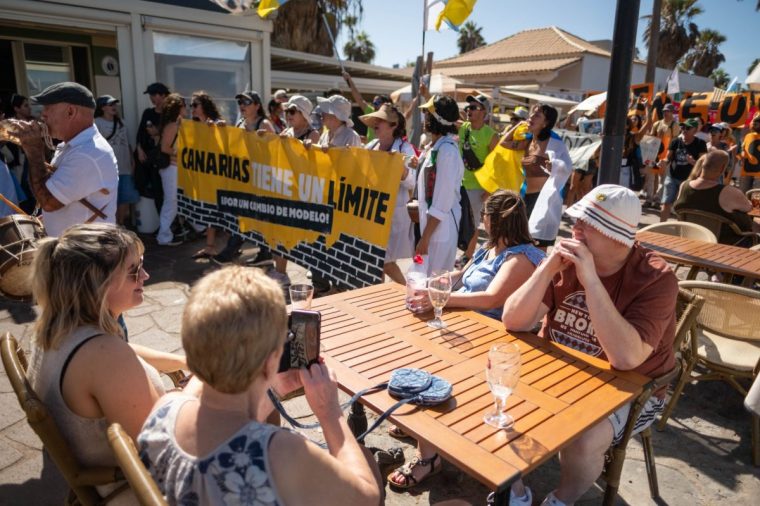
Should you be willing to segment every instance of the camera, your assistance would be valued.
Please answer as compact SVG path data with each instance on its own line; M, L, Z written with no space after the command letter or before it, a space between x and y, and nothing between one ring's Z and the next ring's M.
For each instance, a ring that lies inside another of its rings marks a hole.
M320 346L321 315L318 311L304 310L293 310L289 316L288 325L288 333L279 367L277 372L284 372L290 369L306 368L313 364L318 362Z

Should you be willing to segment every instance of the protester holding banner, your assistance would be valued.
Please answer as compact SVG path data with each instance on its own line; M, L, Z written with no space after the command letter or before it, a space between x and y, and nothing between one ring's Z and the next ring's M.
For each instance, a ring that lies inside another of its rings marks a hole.
M191 97L191 115L193 120L209 124L224 123L216 105L211 97L204 90L194 91ZM194 254L191 258L210 258L216 255L216 230L212 227L207 227L206 232L206 246L202 249ZM196 232L201 232L203 228L193 223Z
M436 270L453 269L456 254L458 229L462 211L460 204L460 184L465 169L455 136L457 131L456 122L459 118L459 108L453 98L434 95L429 101L418 107L425 112L425 129L431 137L432 145L424 154L424 161L421 165L417 180L421 238L417 245L415 253L423 256L427 255L426 269L429 274Z
M475 226L475 232L472 237L463 258L458 264L463 265L473 254L477 245L478 229L480 223L479 212L486 194L474 175L482 166L489 153L495 148L499 141L498 133L486 123L491 107L490 102L485 95L479 94L477 96L469 95L466 98L468 105L465 109L468 121L464 122L459 129L459 145L466 171L462 183L468 195Z
M319 139L319 132L311 127L310 120L311 114L313 110L313 106L310 100L304 96L300 95L293 95L284 105L288 126L281 134L281 136L295 138L303 142L308 140L313 143L317 143Z
M661 141L657 159L660 162L667 159L671 141L679 136L681 131L680 127L674 116L674 107L672 103L666 103L662 108L663 118L655 122L652 129L652 134ZM658 189L660 176L663 172L659 165L646 172L644 187L646 194L646 201L643 207L659 208L659 204L655 199Z
M362 145L360 136L352 129L353 125L351 118L351 104L346 98L341 95L334 95L328 98L317 97L317 100L320 111L322 122L325 130L319 138L318 145L323 148L334 147L349 147ZM309 142L304 144L308 146Z
M387 95L375 95L371 104L368 104L364 99L359 91L356 87L349 73L344 70L342 74L343 77L350 89L355 103L365 114L369 114L378 110L383 105L387 103L392 103L391 98ZM375 133L373 128L368 128L366 138L367 142L372 141L375 137Z
M412 222L406 209L406 205L414 188L417 173L406 164L398 190L392 222L390 235L386 249L385 262L383 269L384 273L394 281L400 284L405 284L406 280L401 270L397 264L397 259L410 258L414 255L414 239ZM415 157L416 153L410 143L404 139L406 128L404 117L393 104L385 103L375 112L361 116L360 121L374 130L375 138L364 146L371 150L400 153L406 157Z
M159 169L164 195L159 217L159 229L157 239L158 244L164 246L177 246L182 242L179 238L175 238L170 228L177 214L177 174L176 143L181 122L186 110L185 100L178 93L172 93L167 96L163 103L160 128L160 149L162 154L169 156L169 165Z
M667 221L670 216L671 209L677 197L679 189L682 183L687 180L694 166L701 155L707 152L707 144L696 136L699 123L695 118L690 118L680 124L683 135L673 140L668 149L667 159L660 162L660 167L666 170L661 202L662 206L660 217L661 222Z
M539 245L545 248L553 244L559 229L563 202L561 193L573 169L572 161L565 144L557 133L552 131L558 117L557 109L547 104L536 104L533 109L529 118L529 128L533 138L527 150L527 156L522 159L526 175L527 193L525 197L527 207L532 201L535 205L529 217L530 233ZM531 190L537 193L531 194Z
M271 123L266 117L266 113L263 107L260 96L256 91L249 90L236 95L236 99L238 104L241 117L235 126L250 131L254 131L264 133L269 132L274 133L275 129Z

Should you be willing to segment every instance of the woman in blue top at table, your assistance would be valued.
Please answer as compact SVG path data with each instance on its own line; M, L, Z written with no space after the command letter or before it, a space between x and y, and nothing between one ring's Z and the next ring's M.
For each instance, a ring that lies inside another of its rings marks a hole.
M488 197L481 212L488 239L484 246L476 251L472 259L463 271L452 272L452 279L461 279L462 285L457 291L452 292L446 306L477 310L500 321L505 300L529 278L539 263L545 258L545 254L534 246L529 230L525 203L514 191L498 190ZM393 487L405 489L412 487L440 471L442 462L434 447L419 440L417 455L408 464L395 470L387 479ZM397 427L393 426L388 431L393 437L407 437ZM430 309L429 299L425 298L426 310Z

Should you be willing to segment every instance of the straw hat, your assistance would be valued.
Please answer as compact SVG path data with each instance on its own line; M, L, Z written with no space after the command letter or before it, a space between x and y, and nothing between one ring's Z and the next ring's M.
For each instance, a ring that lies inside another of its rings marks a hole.
M381 120L385 121L391 124L396 124L399 122L398 113L393 108L391 104L385 103L376 111L372 113L363 115L359 117L362 123L371 128L376 128L378 121Z

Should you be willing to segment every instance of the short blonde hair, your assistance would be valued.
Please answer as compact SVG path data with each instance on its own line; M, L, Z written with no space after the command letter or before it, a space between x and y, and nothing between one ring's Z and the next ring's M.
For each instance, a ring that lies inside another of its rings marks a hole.
M287 318L284 295L279 284L264 274L260 269L231 266L204 276L193 288L183 314L181 336L189 369L204 382L218 391L229 394L244 392L261 372L267 359L273 351L284 345L287 329Z

